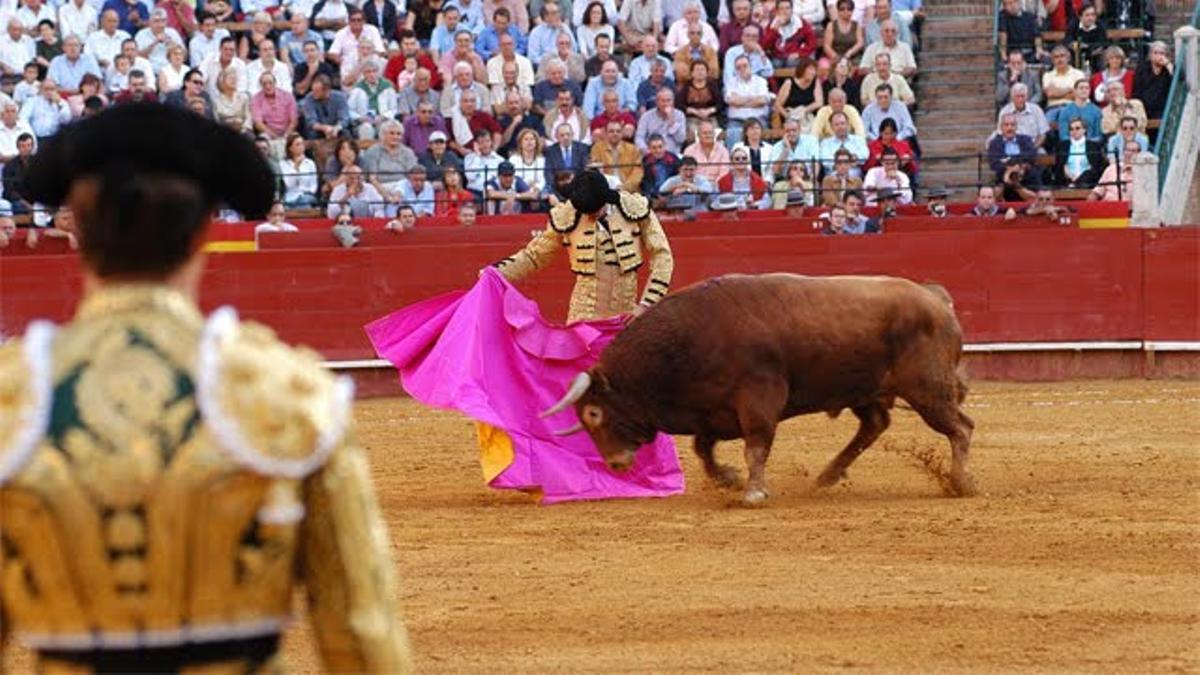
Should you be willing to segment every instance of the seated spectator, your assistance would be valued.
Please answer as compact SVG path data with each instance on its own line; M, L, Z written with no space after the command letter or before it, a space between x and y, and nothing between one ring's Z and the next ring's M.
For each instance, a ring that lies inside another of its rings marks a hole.
M591 76L590 72L598 73L604 62L611 59L611 46L606 37L599 40L600 44L597 48L597 54L586 60L575 48L575 43L568 33L564 32L559 34L554 43L555 49L543 56L538 68L537 79L547 79L549 64L556 61L562 64L564 68L564 77L574 84L586 83L587 79Z
M136 69L129 72L127 88L113 96L113 104L142 103L154 103L158 101L156 93L149 88L147 76L141 71ZM240 104L230 109L245 113L245 118L240 118L230 125L239 128L243 121L249 125L249 98L242 92L234 91L235 99ZM240 105L241 101L245 103L244 111ZM236 78L236 74L231 77Z
M35 139L33 135L25 133L18 136L16 143L17 149L17 155L6 162L2 171L3 199L9 202L14 213L19 215L29 213L33 206L26 193L25 182L35 147Z
M1054 193L1049 187L1039 186L1034 200L1031 204L1023 209L1021 213L1027 216L1043 216L1053 222L1060 224L1070 224L1070 207L1054 204Z
M572 140L582 142L588 142L591 137L590 126L588 118L584 113L582 109L575 105L574 98L568 90L559 90L555 107L548 112L543 120L543 128L548 129L558 129L561 124L569 126L572 132Z
M1009 114L1001 117L1000 124L1000 132L992 137L988 142L986 151L989 164L998 180L1003 180L1010 158L1017 158L1026 163L1032 162L1036 153L1033 141L1029 136L1018 133L1016 116Z
M63 43L63 53L50 60L47 76L59 84L61 94L68 97L78 92L82 78L88 74L98 77L102 76L102 72L92 55L82 53L82 46L79 36L68 36Z
M704 210L708 202L708 198L717 192L715 184L703 175L699 173L697 161L693 156L684 156L679 163L679 173L663 182L659 187L659 195L665 199L664 207L670 209L677 209Z
M854 177L861 177L861 165L866 161L868 154L865 138L850 133L848 117L844 112L834 112L830 118L830 123L833 129L833 134L820 142L820 159L826 171L833 171L838 150L844 150L850 154L852 161L850 172Z
M10 98L19 106L23 105L27 100L38 95L40 90L39 69L37 63L31 61L25 65L22 79L15 84ZM81 88L83 79L97 77L86 73L81 80ZM100 81L102 86L103 80L101 76Z
M67 103L59 94L56 84L51 78L47 77L42 82L39 95L28 99L20 110L20 118L28 124L37 138L46 138L54 135L62 125L67 124L71 118L70 108Z
M1096 69L1099 54L1103 47L1108 42L1105 29L1098 21L1097 10L1091 3L1083 5L1077 19L1072 19L1066 31L1064 44L1075 48L1080 57L1079 68Z
M663 90L674 92L674 84L668 77L667 65L660 61L652 62L650 76L641 82L637 89L637 94L638 115L654 107L657 94Z
M497 169L498 173L486 183L486 203L488 213L499 214L513 214L526 212L539 197L538 191L532 188L522 179L516 176L514 166L507 161L499 163Z
M462 227L473 227L476 223L478 208L475 202L464 202L458 206L455 216L457 224Z
M276 201L272 206L268 213L266 222L261 223L256 226L254 232L256 242L262 233L297 232L300 230L293 224L286 222L286 213L284 203Z
M894 22L897 29L897 35L898 39L911 47L913 43L909 22L905 22L898 17L893 15L891 2L887 0L874 0L874 16L865 22L864 29L864 37L868 45L882 41L882 24L890 20Z
M855 135L865 137L866 131L861 117L857 109L852 105L848 103L848 94L840 89L832 89L827 96L828 104L818 110L812 125L812 133L820 140L830 137L834 133L831 121L833 114L841 113L846 116L851 133Z
M383 122L395 119L397 111L397 100L395 91L391 83L381 78L381 63L373 58L368 58L362 65L362 77L350 89L347 96L347 104L350 111L351 124L355 130L355 135L361 139L373 139L378 137L379 127Z
M380 134L381 140L362 154L361 163L370 183L382 194L391 201L395 202L394 196L398 189L398 183L418 164L416 156L412 149L406 146L403 141L403 126L395 120L387 120L381 126Z
M827 58L823 58L818 61L818 78L822 83L825 100L829 102L833 89L841 89L845 95L847 101L856 106L861 101L861 81L851 63L844 59L831 63Z
M602 35L606 37L610 46L615 40L615 32L603 2L594 0L587 2L583 15L583 21L576 30L577 43L584 58L591 58L595 53L595 47L598 37Z
M906 105L902 102L893 99L891 86L885 83L878 85L875 91L875 100L863 110L862 119L865 126L867 139L873 140L879 137L881 124L884 120L891 119L897 124L897 137L912 144L916 144L916 130L911 116Z
M860 101L864 107L870 104L875 98L877 90L880 85L887 84L892 88L893 96L908 106L915 104L915 97L910 86L903 76L892 72L891 67L890 56L886 53L879 53L875 59L875 69L863 78L860 85Z
M410 207L418 215L433 215L435 211L435 196L433 184L428 180L425 168L421 164L416 164L407 170L407 176L391 185L396 189L391 194L383 193L385 200L397 205L388 209L397 212L400 205Z
M289 17L289 30L283 33L279 38L279 59L295 67L307 60L304 50L304 45L308 42L313 42L319 53L324 53L324 40L317 32L311 30L307 14L296 12ZM218 30L214 19L210 28L207 22L210 16L206 14L202 26L202 34L215 35ZM198 65L203 59L196 60L196 53L197 37L192 37L189 49L192 53L192 67ZM221 30L228 36L228 31L222 28ZM201 49L205 48L201 39Z
M474 208L475 195L465 189L462 171L456 167L451 166L445 168L443 175L443 189L436 194L436 215L455 215L461 206L469 204Z
M500 152L504 154L511 154L517 146L517 137L525 131L530 131L541 137L546 135L545 127L541 119L529 112L524 99L514 91L509 91L503 100L505 108L497 119L497 123L501 127Z
M0 199L0 249L6 248L15 236L17 228L13 216L13 212L11 204L5 200Z
M395 218L387 223L384 229L394 233L401 233L414 229L416 224L417 214L413 207L406 204L402 204L397 208L397 212Z
M584 92L583 111L585 115L594 116L600 113L602 109L602 94L606 91L613 90L618 94L621 107L631 112L637 109L636 91L627 79L622 76L615 61L609 61L602 66L600 74L590 79Z
M215 118L217 122L246 133L252 132L253 124L249 98L245 93L237 89L238 75L234 69L227 69L219 75L217 93L213 100ZM115 97L113 102L120 103L125 98L133 99L135 91L144 91L141 84L144 80L136 71L130 75L130 90Z
M728 20L718 16L718 39L721 50L726 52L736 45L741 41L741 34L745 27L752 25L762 25L754 21L752 4L749 0L730 0L729 5L729 15Z
M441 10L441 24L435 27L429 37L429 51L436 58L440 58L444 54L452 51L455 45L455 37L460 29L459 24L461 17L461 11L456 4L449 4Z
M1087 129L1089 139L1098 140L1102 137L1102 112L1089 98L1089 88L1087 80L1082 78L1076 82L1073 91L1074 97L1070 102L1058 108L1049 120L1051 127L1057 130L1059 142L1065 142L1069 136L1066 122L1075 118L1083 120Z
M1011 114L1017 119L1018 133L1026 135L1032 138L1036 148L1042 148L1045 143L1050 127L1045 115L1040 107L1029 100L1027 87L1022 83L1013 84L1011 95L1012 102L1001 108L998 118L998 129L1000 120L1004 115Z
M825 104L823 88L817 77L817 64L811 58L801 57L796 61L794 75L782 81L774 100L773 110L780 120L792 118L804 118L815 114Z
M472 148L465 156L463 163L464 171L467 181L465 187L480 197L484 196L485 188L488 181L495 176L500 164L506 160L494 151L494 136L485 129L480 129L476 134Z
M453 73L449 83L443 91L440 100L440 110L444 117L451 117L454 111L460 108L461 99L465 97L475 98L475 110L485 110L490 108L490 93L487 87L481 82L474 79L469 64L459 63L453 67Z
M427 149L418 156L418 160L426 169L428 178L437 185L443 181L443 172L449 169L455 169L461 172L463 167L462 160L458 154L448 149L447 136L443 131L435 131L429 135Z
M729 171L717 181L717 190L723 194L731 194L737 196L738 208L759 209L771 208L771 197L768 184L751 168L749 152L745 147L735 147L731 152L731 166Z
M34 217L35 226L27 230L25 242L26 246L31 249L36 248L41 237L56 239L66 239L70 251L78 250L77 230L71 209L67 207L58 207L46 224L41 224L38 219L40 214L35 212Z
M335 145L334 151L327 159L321 173L322 187L322 194L326 199L335 187L346 182L344 168L353 165L361 167L359 152L357 145L353 140L344 137L338 139Z
M1002 9L999 15L997 26L1000 48L1003 54L1015 49L1021 51L1027 60L1032 61L1041 59L1044 52L1041 35L1036 18L1033 14L1022 10L1019 0L1004 0Z
M1027 100L1037 103L1042 100L1041 81L1037 74L1027 67L1023 53L1019 50L1011 50L1009 54L1004 68L996 75L996 102L998 106L1003 106L1010 101L1010 92L1015 84L1023 84L1026 88Z
M665 35L663 23L664 19L661 3L653 0L630 0L622 2L616 22L622 38L628 49L632 50L632 45L641 45L646 37L653 37L657 43L661 43Z
M271 14L265 11L253 11L243 8L245 12L245 19L250 22L250 30L241 34L238 43L238 57L248 62L258 58L262 45L269 43L273 45L276 38ZM140 38L145 29L134 36ZM152 13L151 23L153 26L154 20ZM139 39L139 47L141 47L141 40Z
M792 0L777 0L774 14L769 23L765 26L761 41L774 65L781 67L796 66L801 59L812 59L821 45L813 26L794 11Z
M638 122L637 117L629 111L620 107L619 95L613 90L607 90L601 96L602 110L592 118L589 127L593 138L602 136L609 122L616 121L622 124L622 136L627 140L633 140Z
M784 123L782 137L774 146L766 161L767 165L764 169L763 176L768 182L783 179L787 163L802 163L806 165L806 173L815 179L818 170L817 161L819 157L819 142L803 125L803 121L789 118Z
M555 176L565 173L573 177L584 169L588 161L590 149L587 145L575 139L576 130L568 123L561 123L554 127L554 133L555 143L546 148L544 152L546 167L546 183L553 186Z
M530 31L527 43L527 50L526 54L532 63L540 63L545 55L554 51L556 40L559 34L566 33L574 48L575 38L569 28L564 24L560 5L555 2L545 2L542 6L539 16L541 20L539 24Z
M697 142L691 144L684 151L684 156L695 159L699 167L699 173L714 185L729 170L730 158L729 152L725 145L716 142L716 128L712 122L705 121L700 123L697 132Z
M397 94L397 114L403 117L409 116L417 112L422 103L428 103L436 110L440 110L440 94L431 87L432 78L430 72L423 68L418 68L413 74L412 84Z
M82 78L79 86L80 92L68 98L67 102L73 119L81 117L83 113L85 102L88 98L98 97L104 105L108 105L108 98L103 95L102 82L98 77L89 73ZM200 83L197 90L203 93L203 80L196 76Z
M635 139L637 146L644 151L648 149L648 140L654 136L658 136L663 140L666 150L673 154L679 153L686 140L687 130L687 122L684 113L674 106L675 95L670 88L664 88L657 93L655 107L643 113L637 124Z
M894 21L889 20L882 23L881 28L882 39L878 42L869 44L864 51L859 63L859 72L864 75L875 66L875 60L877 55L885 53L889 55L891 70L907 79L911 79L917 72L917 64L911 48L906 43L899 41L897 36L898 30Z
M831 62L845 61L850 64L856 60L866 47L865 35L861 24L853 18L854 4L853 0L838 0L835 11L831 12L830 20L826 25L824 30L822 52Z
M750 59L743 55L733 62L734 76L726 85L724 99L727 106L727 120L726 141L731 147L741 140L742 126L751 120L756 120L761 124L767 120L773 98L770 94L765 79L753 73L751 69Z
M624 127L623 123L614 120L609 122L604 133L593 143L589 157L589 162L598 165L601 172L607 176L611 183L615 183L623 190L630 192L638 192L643 178L643 170L640 151L634 144L626 140L623 133Z
M1121 117L1118 133L1113 134L1108 140L1105 151L1105 158L1115 158L1121 156L1126 143L1132 141L1137 143L1142 152L1149 150L1149 140L1147 135L1138 131L1138 120L1131 116Z
M293 70L292 88L295 96L304 97L311 92L313 82L317 77L322 76L331 81L337 75L337 71L332 64L325 60L319 44L315 41L309 41L303 45L302 49L304 60L296 64Z
M309 94L302 99L299 106L303 121L302 135L307 139L333 139L348 132L350 125L350 115L346 97L342 92L333 90L330 79L324 75L318 75L313 81Z
M1074 88L1079 80L1086 80L1083 72L1071 66L1070 61L1070 51L1062 45L1058 45L1051 50L1052 68L1042 74L1042 88L1046 101L1045 107L1047 111L1066 105L1072 101Z
M715 52L720 49L719 39L714 29L705 19L702 6L700 0L690 0L685 4L681 17L670 25L664 43L664 49L670 53L675 53L683 46L689 42L688 32L693 29L699 29L701 33L701 42Z
M424 101L419 104L415 114L407 116L403 123L403 135L407 144L415 154L420 155L426 151L429 145L432 134L441 131L443 140L445 140L446 125L443 118L439 115L435 114L434 105L428 101Z
M743 148L749 153L751 170L763 178L768 185L772 182L769 174L764 171L764 163L769 171L770 166L768 161L773 151L773 145L763 139L763 125L755 119L747 122L743 129L743 138L730 149L732 154L734 149Z
M14 101L0 99L0 165L12 160L19 155L17 140L23 135L34 137L33 131L26 120L20 119L18 106ZM33 150L36 152L36 139Z
M745 57L750 74L764 79L773 77L774 67L762 46L760 40L761 31L757 25L749 24L741 32L740 42L727 50L724 54L722 69L723 77L723 86L727 89L735 85L735 81L740 77L735 63L740 59Z
M1042 184L1041 171L1035 167L1023 157L1014 156L1007 159L1003 172L1002 181L1000 185L1002 202L1015 202L1032 200L1035 194L1034 189Z
M689 138L694 138L699 125L706 122L715 124L724 108L724 102L717 82L708 76L708 66L702 61L693 61L690 68L691 78L681 84L676 94L677 107L682 108L686 116L689 129Z
M415 59L417 63L417 71L424 70L429 74L429 85L433 90L440 91L443 87L443 81L438 66L432 57L421 49L420 43L413 30L401 30L400 35L400 51L389 57L384 70L384 78L393 82L397 82L400 73L409 59Z
M847 220L845 207L839 203L831 204L824 226L822 227L821 234L828 236L834 236L846 234L852 234L846 231Z
M606 63L613 62L617 65L619 71L623 71L623 65L621 61L617 60L613 53L613 41L606 35L598 35L595 40L595 48L593 53L588 57L584 63L585 80L598 76Z
M877 202L880 191L884 189L890 189L894 191L897 202L902 205L913 203L913 196L909 177L899 168L900 158L895 148L885 147L881 152L880 165L868 170L863 181L862 188L869 205L873 205Z
M182 45L172 44L167 51L167 64L158 72L158 94L162 97L180 89L183 85L183 81L190 69L186 62L186 50ZM291 88L291 71L283 63L284 71L288 77L285 81L287 87Z
M490 96L494 113L498 116L504 115L509 107L508 96L512 95L516 97L518 111L524 111L530 108L532 101L532 94L529 86L520 82L518 78L518 66L513 62L505 62L501 68L501 81L491 86Z
M1134 71L1127 68L1127 60L1124 52L1119 46L1113 45L1104 50L1104 55L1106 66L1103 70L1097 70L1092 76L1089 82L1095 103L1103 107L1108 105L1107 95L1108 85L1113 82L1121 83L1125 99L1133 97Z
M950 215L946 202L949 192L942 188L935 188L928 191L927 196L927 211L930 216L937 218L944 218Z
M559 92L565 90L569 92L575 105L581 105L583 94L581 88L575 81L567 79L565 63L555 57L550 57L544 68L545 74L543 79L539 80L534 86L531 91L533 99L531 109L535 114L544 116L557 105Z
M354 165L349 165L343 169L344 180L331 191L326 214L329 219L347 218L384 217L385 213L384 199L374 186L364 181L362 169Z
M677 155L669 151L662 135L655 133L649 136L646 141L646 154L642 161L643 167L643 180L640 192L654 200L660 196L660 188L667 180L677 174L680 160Z
M317 202L318 181L316 164L306 156L306 145L304 140L298 133L289 133L285 143L285 156L278 166L283 188L283 205L292 208L316 206Z
M540 195L547 189L546 166L542 144L542 133L533 129L527 128L520 131L512 143L513 149L509 159L515 170L515 175Z
M1140 63L1134 77L1132 97L1142 101L1148 119L1161 119L1166 104L1173 72L1173 66L1169 59L1168 47L1164 42L1156 41L1149 46L1149 57Z
M1101 130L1106 135L1118 133L1122 119L1130 117L1136 120L1139 132L1145 132L1148 120L1142 102L1135 99L1126 99L1123 84L1119 81L1110 81L1107 85L1107 104L1103 110L1101 118Z
M1059 144L1055 169L1060 183L1070 188L1089 188L1094 185L1103 167L1104 162L1101 142L1087 139L1084 122L1076 117L1068 122L1069 136L1067 141Z
M842 203L847 192L861 189L863 183L861 179L853 175L854 157L848 150L839 150L835 153L834 168L832 172L828 172L821 182L821 203L826 206Z
M990 185L983 185L978 188L977 200L975 205L969 214L979 217L994 217L1003 215L1006 220L1012 220L1017 216L1013 207L1002 213L996 199L996 189Z
M517 52L517 40L513 36L506 34L499 39L499 51L487 61L486 67L488 84L496 85L504 82L503 69L506 64L511 64L516 70L516 82L527 87L532 87L535 82L533 65L526 57Z
M265 71L260 77L260 90L252 99L250 105L252 124L256 134L266 137L271 143L278 156L283 156L284 142L287 137L297 130L299 123L299 115L295 100L291 94L277 87L274 75Z
M703 29L699 25L687 27L687 41L674 51L674 80L681 85L691 77L692 63L696 61L703 61L707 66L707 72L715 80L720 78L720 67L717 55L716 48L702 42ZM711 29L706 23L704 27Z
M455 45L453 49L440 57L438 66L443 78L447 80L457 78L458 66L462 64L469 65L472 79L480 83L488 82L486 66L481 57L474 51L474 37L471 32L460 28L455 36Z
M918 173L918 164L911 146L905 141L898 138L896 122L890 118L885 118L879 125L879 136L868 144L869 157L863 168L868 171L881 165L880 160L885 149L892 148L897 154L900 162L899 167L913 179Z
M844 195L843 204L846 214L846 224L844 234L854 235L880 233L879 222L869 218L862 213L864 202L863 196L858 190L849 190Z
M511 14L507 8L499 7L492 14L492 23L483 29L477 38L475 46L476 50L485 61L489 61L499 50L501 38L506 35L512 38L514 42L514 51L519 54L524 54L526 50L526 31L513 23Z
M1119 161L1110 162L1101 175L1094 189L1087 196L1087 201L1128 201L1132 198L1133 162L1140 150L1138 144L1134 141L1128 141L1124 144L1123 155Z
M503 131L496 119L485 111L476 109L476 97L466 95L460 99L459 106L452 115L450 120L451 140L450 145L451 149L464 156L470 151L480 132L487 132L492 138L491 148L499 147Z
M777 178L772 187L772 207L776 209L783 209L792 206L811 206L813 201L812 197L813 185L807 166L804 162L791 162L786 164L786 169L778 173Z
M331 233L335 241L345 248L350 248L355 246L359 243L359 239L363 230L361 226L355 224L353 215L347 211L339 211L334 220L334 224L331 228Z

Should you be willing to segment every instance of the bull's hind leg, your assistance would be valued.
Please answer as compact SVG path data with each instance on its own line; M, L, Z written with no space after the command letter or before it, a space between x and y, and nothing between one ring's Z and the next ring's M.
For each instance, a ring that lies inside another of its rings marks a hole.
M738 471L731 466L720 464L715 460L714 451L717 440L711 436L697 435L693 438L695 454L701 459L706 474L714 483L723 488L731 489L738 487L741 481Z
M956 400L947 399L933 404L927 404L916 401L909 401L928 426L948 437L952 451L952 462L950 480L950 487L955 496L974 496L977 491L974 481L968 470L969 446L973 433L974 421L962 411Z
M817 486L828 487L834 485L845 477L846 470L865 449L875 442L890 424L890 415L886 406L881 402L874 402L870 404L852 408L853 413L860 419L860 427L849 443L827 466L817 478Z

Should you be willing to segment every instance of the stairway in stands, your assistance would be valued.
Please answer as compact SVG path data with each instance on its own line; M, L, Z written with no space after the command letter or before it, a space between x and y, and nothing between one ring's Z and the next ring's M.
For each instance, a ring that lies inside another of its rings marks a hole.
M995 123L994 85L995 69L992 48L993 0L924 0L926 19L923 30L923 47L918 59L921 74L915 90L919 107L915 120L923 154L920 182L922 190L942 185L952 191L953 200L970 200L979 179L979 165L977 157Z

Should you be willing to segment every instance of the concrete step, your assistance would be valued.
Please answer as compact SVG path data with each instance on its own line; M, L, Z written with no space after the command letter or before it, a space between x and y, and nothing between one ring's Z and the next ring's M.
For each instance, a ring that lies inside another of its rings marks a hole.
M922 116L960 112L971 113L981 111L993 112L994 108L994 102L991 88L980 88L965 89L958 95L948 91L918 92L916 97L921 107L916 116Z
M984 36L990 41L995 22L994 18L987 12L964 15L944 15L932 11L927 13L927 17L923 27L923 34L926 38L936 36L940 34L952 34Z
M994 68L996 63L994 54L990 50L978 51L948 52L923 51L918 65L923 69L928 68L950 67L959 69L975 67L987 69Z
M938 136L935 131L932 136L921 138L921 147L923 153L935 158L940 157L955 159L966 157L973 157L983 150L986 133L956 138L952 137L948 138Z
M983 36L979 34L969 35L926 33L923 39L924 41L922 45L923 53L941 53L982 52L991 50L992 42L990 36Z

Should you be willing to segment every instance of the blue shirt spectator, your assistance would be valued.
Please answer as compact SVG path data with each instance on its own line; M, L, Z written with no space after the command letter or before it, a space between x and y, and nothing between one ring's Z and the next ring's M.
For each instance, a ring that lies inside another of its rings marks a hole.
M1102 130L1102 113L1099 107L1087 100L1082 106L1077 101L1073 100L1068 103L1053 110L1053 116L1058 125L1058 132L1060 140L1065 141L1069 140L1069 121L1077 117L1084 122L1088 140L1101 140L1103 135Z
M35 136L40 139L54 135L60 127L70 121L71 115L68 103L58 94L57 85L52 79L46 78L42 83L39 95L29 98L25 103L20 112L20 117L28 123Z
M897 137L906 140L916 135L916 129L910 113L907 107L903 102L896 100L890 100L890 95L888 95L886 108L882 107L879 99L886 94L877 92L877 100L863 109L861 117L863 122L868 140L875 140L880 134L880 125L884 119L891 119L897 124Z
M507 23L505 28L501 29L496 24L486 27L479 35L476 41L475 48L477 52L485 62L497 53L500 35L506 33L513 37L516 43L516 53L524 55L527 48L526 36L514 25ZM535 67L539 64L534 63Z
M297 65L305 62L305 57L303 51L304 44L309 41L315 42L321 55L326 52L326 46L323 37L318 33L309 28L300 36L289 30L283 33L279 40L280 52L286 52L290 58L290 64Z
M602 109L601 95L605 90L614 89L618 94L621 107L632 112L637 111L637 99L636 90L628 80L620 75L615 61L607 61L602 68L601 74L590 79L584 92L583 109L584 114L591 118L595 117Z
M556 41L559 34L564 33L570 38L573 49L578 49L575 38L571 31L564 25L551 26L543 22L531 30L527 40L526 55L534 66L540 65L544 57L557 51Z
M116 12L119 18L118 28L134 36L147 22L149 17L148 6L136 0L107 0L103 6L100 14L110 9Z
M433 215L435 211L435 195L432 182L424 180L425 174L424 168L421 167L420 175L422 184L419 189L414 186L411 178L398 181L397 191L401 199L401 203L410 206L418 216ZM414 173L410 170L410 176Z
M56 82L63 91L74 92L79 90L80 83L84 75L90 73L103 80L104 75L92 55L80 53L81 48L78 38L70 35L64 42L65 53L59 55L53 58L48 69L48 77ZM70 58L73 51L74 59Z
M342 92L329 90L328 78L319 75L313 83L311 92L300 101L299 109L304 123L302 134L306 139L330 138L347 133L350 125L350 113L346 96ZM332 127L337 127L336 132Z
M446 4L446 7L455 6L460 10L459 28L464 28L471 31L474 35L478 35L482 31L486 24L483 12L483 0L456 0Z

